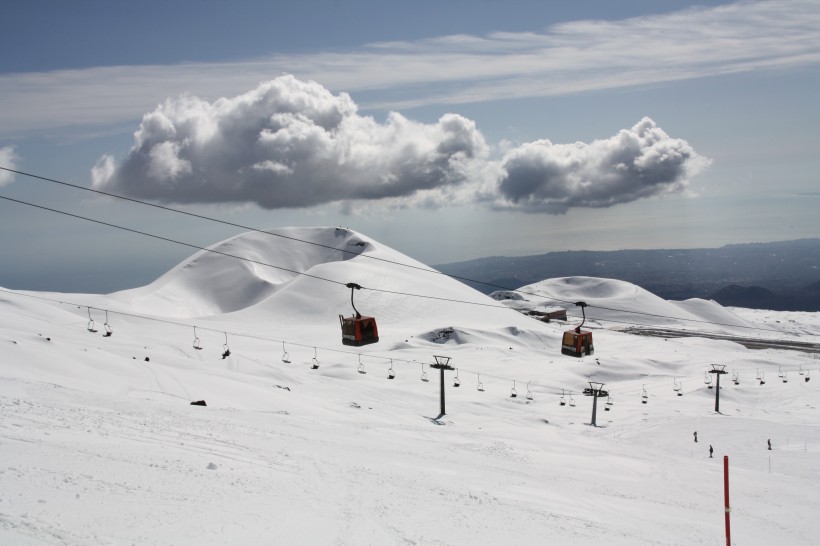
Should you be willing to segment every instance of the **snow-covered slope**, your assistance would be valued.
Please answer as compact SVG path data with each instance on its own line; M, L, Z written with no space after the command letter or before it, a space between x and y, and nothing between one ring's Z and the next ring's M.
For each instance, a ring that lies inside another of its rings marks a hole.
M567 324L539 322L440 274L364 235L334 228L287 228L275 233L316 243L311 245L260 233L242 234L196 255L148 286L108 295L0 292L0 544L498 544L518 541L545 544L723 544L722 454L731 457L734 544L814 544L820 527L814 515L820 507L820 466L820 367L811 354L771 350L751 351L735 343L700 338L654 339L610 330L622 320L683 328L685 318L781 330L784 337L818 342L818 314L788 315L730 312L709 301L666 302L626 283L604 279L552 279L526 288L528 304L586 300L595 336L595 355L580 359L560 355L559 339ZM347 282L357 282L356 307L379 320L381 342L358 349L341 345L338 315L352 312ZM719 414L714 412L714 393L703 382L712 363L723 363L740 381L723 376ZM446 415L439 419L439 373L429 367L435 355L449 356L456 370L446 372ZM605 383L611 407L598 400L597 427L590 427L592 400L580 393L590 380ZM105 311L115 334L103 338ZM239 255L260 263L238 261L223 254ZM194 326L203 348L193 348Z
M729 330L746 329L752 325L715 302L698 299L692 299L681 302L667 301L633 284L621 280L587 277L564 277L546 280L523 287L518 291L531 294L528 298L533 304L550 306L560 304L568 308L570 312L574 311L573 302L584 301L589 304L587 315L590 321L606 321L623 324L634 324L654 326L681 325L694 329L703 329L705 323L713 323L705 326L714 328L716 324Z

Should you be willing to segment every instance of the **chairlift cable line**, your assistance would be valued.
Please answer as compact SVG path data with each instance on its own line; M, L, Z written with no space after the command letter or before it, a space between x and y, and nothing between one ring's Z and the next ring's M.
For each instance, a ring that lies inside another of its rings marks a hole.
M223 335L279 344L286 343L292 346L303 348L322 349L323 351L361 357L363 352L324 347L310 344L272 338L245 332L234 331L223 328L198 325L132 313L102 308L91 305L85 305L75 302L41 296L0 288L0 292L23 297L56 303L69 306L110 313L116 315L186 328L195 328L199 330ZM369 353L364 355L370 358L394 362L399 362L410 365L425 364L424 362L393 357L388 357ZM479 372L459 366L460 371L467 374L480 375L504 382L512 381L517 379ZM556 391L564 391L568 393L579 394L581 392L530 381L530 385L543 389Z
M307 273L298 271L264 262L239 256L154 234L87 217L0 195L1 199L68 216L73 218L80 219L148 237L185 246L199 250L209 252L227 257L233 258L263 266L281 270L319 280L347 287L346 283ZM429 299L441 301L489 307L499 309L510 309L502 305L479 302L472 302L458 299L394 291L365 286L361 286L362 289L391 294Z
M193 244L107 222L33 203L0 195L0 199L75 218L118 229L139 235L181 245L198 250L204 251L252 263L263 266L281 270L315 279L346 286L346 283L291 269L235 255ZM397 295L422 298L448 302L465 304L502 309L515 310L502 305L478 302L472 302L458 299L395 291L363 286L361 289ZM652 315L658 317L679 320L686 320L721 326L733 326L725 324L660 315ZM639 323L609 319L592 319L597 321L623 323L628 324L639 324ZM780 332L776 330L747 326L736 326L736 327L767 331ZM625 313L646 314L641 312L624 310ZM403 265L395 261L396 265Z
M1 170L93 193L188 216L250 231L350 254L383 262L449 277L454 279L483 285L507 291L573 305L574 302L518 289L514 289L491 283L457 275L447 274L436 270L360 253L272 232L216 218L162 205L78 185L22 171L0 166ZM759 327L724 324L697 319L682 318L631 310L626 310L589 304L590 307L625 313L634 314L721 326L777 332L777 330ZM108 225L103 222L89 219L88 220ZM80 218L87 219L80 216L63 213ZM15 201L20 203L38 206L20 201ZM0 196L11 201L16 200ZM446 299L443 301L459 301ZM45 207L39 207L48 210L52 210ZM204 248L188 245L205 250ZM128 230L138 233L136 230Z
M131 313L112 310L88 305L9 290L0 287L0 292L8 294L57 303L74 307L110 313L132 318L188 328L194 327L200 330L253 340L278 344L287 343L293 346L304 348L313 348L314 352L321 347L323 351L361 357L363 353L359 351L351 351L271 338L250 333L233 331L222 328L197 325ZM656 382L642 383L641 390L632 385L617 387L608 391L621 395L638 394L647 386L660 388L668 382L668 378L658 378ZM564 395L581 394L581 391L572 390L551 385L529 381L529 384L550 395L558 396L559 391ZM499 382L519 381L518 379L482 372L459 366L460 372L480 376L488 377ZM419 360L410 360L371 354L364 354L369 358L414 365L419 364ZM688 376L677 376L683 380L700 379L700 374ZM803 367L803 371L811 371L820 372L820 367ZM738 373L746 375L756 372L741 368ZM792 370L788 367L786 371Z

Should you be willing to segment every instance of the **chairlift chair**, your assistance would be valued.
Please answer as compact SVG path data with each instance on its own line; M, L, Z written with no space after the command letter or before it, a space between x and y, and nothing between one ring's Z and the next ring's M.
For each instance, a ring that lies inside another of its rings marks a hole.
M283 340L282 345L283 345L283 349L282 362L287 364L291 363L291 361L289 357L289 353L286 351L285 347L285 343Z
M314 370L319 368L319 366L318 355L317 350L314 346L314 356L312 360L312 361L311 369L315 369Z
M456 371L454 379L453 387L460 387L460 380L458 374L458 370L456 367L455 373Z
M89 318L89 321L87 325L87 330L90 332L95 333L98 331L95 326L95 323L90 313L90 307L87 307L88 314Z
M787 383L788 381L787 371L784 371L782 377L782 381L783 383Z
M388 373L387 378L392 380L393 379L395 378L395 373L393 367L393 362L391 358L390 360L390 368L388 369Z
M480 392L484 392L485 389L484 388L483 384L480 380L480 374L477 374L477 390Z
M675 379L674 381L673 379L673 390L676 392L677 396L683 396L682 391L682 384L680 383Z
M733 371L732 374L732 378L733 382L735 385L739 385L739 374L737 371Z
M809 370L806 370L804 378L804 382L808 382L810 381Z
M225 331L225 343L223 344L223 348L222 359L226 359L231 353L230 349L229 349L227 333Z
M424 363L421 363L422 372L420 377L421 381L426 382L430 381L429 380L428 376L425 370L424 369Z
M530 381L528 381L527 384L527 388L526 399L529 400L533 400L533 395L529 387L530 383Z
M194 326L194 333L193 348L197 350L201 350L202 346L200 338L198 338L196 331L196 326Z
M581 307L582 311L582 322L572 330L568 330L563 333L562 342L562 354L578 357L582 357L586 355L590 355L594 353L594 349L592 337L592 332L581 329L585 321L585 307L589 305L581 300L574 305Z
M610 411L610 409L613 404L611 397L608 396L607 401L605 404L604 410L606 411Z
M648 402L648 395L645 389L645 385L642 389L642 394L641 399L642 397L641 403L643 404L647 404Z
M573 399L571 392L569 395L569 404L572 408L573 407L575 406L575 402L574 397Z
M712 382L712 376L707 372L705 372L704 379L704 383L707 385L708 389L713 389Z
M358 373L362 374L366 374L365 368L364 365L361 360L361 355L358 355L359 362L358 369Z
M356 308L353 299L354 290L360 290L361 286L355 283L347 283L345 286L351 289L351 304L355 314L349 317L345 317L340 314L339 317L342 330L342 344L350 346L361 346L377 342L379 341L378 330L375 318L361 315Z
M105 332L102 337L111 337L113 334L113 330L111 326L109 325L108 320L108 312L106 309L105 314L106 317L104 325Z
M517 396L517 391L515 387L515 385L516 383L514 379L513 385L510 396L512 398L516 398Z
M561 406L565 406L566 404L566 402L564 394L565 394L563 390L562 389L562 394L560 399L559 401L559 405Z

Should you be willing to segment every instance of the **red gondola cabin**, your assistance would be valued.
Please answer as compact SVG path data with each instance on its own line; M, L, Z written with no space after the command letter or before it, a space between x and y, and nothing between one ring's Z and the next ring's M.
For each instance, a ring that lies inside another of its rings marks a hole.
M565 331L562 338L562 354L578 357L581 357L593 354L594 350L592 337L592 333L581 329L585 321L585 308L588 304L582 301L574 303L575 305L581 307L583 319L581 323L577 327L572 330Z
M342 344L350 346L361 346L377 342L379 341L377 324L374 317L362 316L357 310L353 301L353 295L355 290L360 290L361 286L355 283L347 283L345 286L351 289L351 304L355 314L349 317L339 315L342 331Z
M361 315L357 316L345 317L339 315L342 331L342 344L352 346L360 346L378 342L379 341L377 324L375 318Z
M592 339L592 333L589 331L581 330L577 332L574 330L564 331L562 342L562 354L579 357L593 354L594 350Z

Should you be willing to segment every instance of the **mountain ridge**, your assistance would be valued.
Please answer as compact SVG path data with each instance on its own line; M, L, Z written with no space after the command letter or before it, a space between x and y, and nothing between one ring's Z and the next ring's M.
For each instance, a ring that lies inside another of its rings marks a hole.
M631 282L666 299L679 300L694 298L713 299L723 304L719 291L730 285L745 287L759 286L773 293L775 297L766 301L777 310L820 311L820 295L808 288L820 280L820 239L799 239L791 241L733 244L717 248L596 251L559 251L536 255L513 257L496 256L433 266L444 273L493 285L462 281L480 291L488 293L498 289L515 289L550 278L581 276L612 278ZM754 299L743 300L744 307L761 308Z

